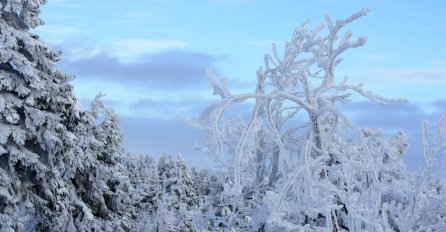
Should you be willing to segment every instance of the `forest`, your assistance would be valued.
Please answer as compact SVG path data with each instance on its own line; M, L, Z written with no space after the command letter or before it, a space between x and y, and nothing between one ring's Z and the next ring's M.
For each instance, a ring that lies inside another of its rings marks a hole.
M446 112L435 122L422 122L424 167L417 171L409 171L402 159L408 147L406 132L399 131L389 136L380 128L363 128L351 121L338 107L359 97L378 104L394 103L405 104L406 100L383 97L370 91L362 84L352 84L348 77L338 77L335 67L342 62L341 55L345 52L365 45L367 38L363 36L355 38L351 32L343 30L356 20L364 20L370 9L366 8L343 19L334 20L327 14L324 22L314 28L308 28L306 21L296 28L282 52L273 45L271 54L265 55L263 64L256 72L257 84L248 93L232 93L226 79L216 77L212 69L205 70L209 83L219 100L210 106L196 119L182 117L178 119L201 131L203 140L199 149L215 158L214 167L201 169L190 167L183 158L166 154L157 159L149 155L130 154L122 145L123 137L117 114L104 104L101 94L86 108L77 100L70 82L76 77L56 68L62 53L50 47L30 30L44 24L39 17L41 7L47 0L0 0L0 231L69 231L353 231L446 231ZM244 102L249 115L233 114L230 107Z

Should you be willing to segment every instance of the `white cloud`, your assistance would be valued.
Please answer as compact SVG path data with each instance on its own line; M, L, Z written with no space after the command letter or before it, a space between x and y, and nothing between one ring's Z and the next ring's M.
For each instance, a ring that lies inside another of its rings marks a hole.
M57 37L66 37L70 36L77 35L87 32L88 31L79 26L62 26L50 25L46 25L36 29L37 33L39 34L52 36Z
M244 45L245 44L253 46L271 47L273 43L277 45L280 45L284 43L284 41L282 40L250 40L248 41L244 41Z
M259 2L259 0L211 0L209 1L213 3L230 4L236 5L241 4L249 4L257 2Z
M188 44L187 42L176 40L163 40L141 39L123 39L117 40L112 42L111 46L112 50L111 55L116 57L124 61L131 61L144 54L157 53L168 50L173 49L185 48Z
M130 24L137 24L144 23L145 25L150 24L158 24L165 23L167 20L169 18L156 12L125 12L117 17L116 20L117 23Z
M106 54L112 57L116 58L120 61L125 63L137 61L142 55L154 54L171 50L186 48L189 44L187 42L178 40L165 40L161 39L157 40L151 39L121 39L109 41L110 42L99 45L80 43L71 43L69 42L55 43L56 47L62 47L65 53L64 58L70 61L75 61L95 56L102 53Z
M62 57L68 61L75 61L94 56L103 52L105 49L100 47L86 46L81 46L71 45L69 51L68 49L63 51L64 57ZM59 43L61 44L55 46L62 47L67 47L63 44L65 43Z
M406 67L384 68L379 68L372 70L370 70L369 74L374 76L373 78L382 83L385 81L397 82L403 85L446 85L446 66L434 66L432 67Z
M83 1L82 0L78 0L75 2L74 2L70 0L51 0L50 3L53 4L57 4L67 8L79 8L83 7L83 5L79 3Z
M444 86L446 86L446 62L442 62L436 62L429 66L419 67L400 67L378 68L375 67L344 70L342 72L349 76L352 83L364 83L366 88L377 94L388 97L397 98L402 97L414 102L425 104L433 99L445 99Z

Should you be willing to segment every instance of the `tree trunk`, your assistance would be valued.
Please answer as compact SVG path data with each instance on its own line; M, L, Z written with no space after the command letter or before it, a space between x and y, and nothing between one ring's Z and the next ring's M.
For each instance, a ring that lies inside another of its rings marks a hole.
M322 134L320 130L320 126L318 122L318 118L316 114L310 112L310 116L311 124L313 130L314 136L314 140L316 147L319 151L316 151L315 154L317 156L321 156L322 154L323 147L322 138ZM339 230L337 226L338 220L335 213L333 212L334 213L330 213L331 221L332 222L331 229L332 232L338 232ZM321 178L323 179L327 178L327 173L325 169L323 169L320 174ZM330 155L330 160L326 161L326 165L329 166L333 165L333 159ZM336 213L340 210L335 210Z
M317 149L322 150L322 137L318 121L318 118L316 114L314 113L310 113L310 118L311 124L314 134L315 144L317 148ZM320 155L322 154L318 154L318 156Z
M278 171L279 161L279 157L280 151L278 147L276 146L273 152L272 163L271 176L270 174L269 186L273 186L277 180Z
M256 153L256 183L259 184L263 181L264 169L264 159L263 142L263 138L262 138L259 145L259 148L257 148Z

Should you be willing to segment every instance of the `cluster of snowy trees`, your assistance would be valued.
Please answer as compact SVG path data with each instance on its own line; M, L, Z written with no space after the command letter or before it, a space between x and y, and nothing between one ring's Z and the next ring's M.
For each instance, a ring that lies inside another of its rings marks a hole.
M349 102L351 93L356 93L379 104L405 101L384 98L364 89L362 85L351 85L346 78L339 80L335 74L335 68L341 61L340 55L347 50L365 44L365 36L353 41L351 31L338 39L339 32L349 23L367 14L367 9L335 23L327 15L326 22L312 30L307 30L304 24L295 30L281 57L274 46L272 56L265 56L265 63L257 72L257 85L254 93L231 94L226 80L217 81L210 70L208 76L215 93L222 99L207 109L199 120L185 120L190 124L204 131L204 150L215 156L217 169L213 170L191 170L183 159L164 155L157 162L149 156L128 155L122 147L122 137L117 118L112 109L105 107L99 95L88 108L83 108L76 99L69 83L74 77L55 69L61 54L46 45L29 30L43 24L38 17L40 7L46 0L0 0L0 231L446 231L446 153L446 113L432 132L428 122L423 123L424 155L428 165L418 173L409 172L400 158L408 146L402 131L388 137L379 129L358 127L337 109L337 104ZM250 115L231 117L230 106L251 99L252 107Z
M150 219L142 215L155 216L168 221L155 221L158 227L175 224L168 216L176 220L177 214L181 213L183 226L190 226L191 221L187 210L198 201L192 186L182 188L181 184L192 185L191 178L184 161L163 160L158 167L149 158L136 162L133 157L124 154L121 143L122 139L116 115L102 104L100 97L96 98L89 109L83 109L75 98L70 81L73 77L57 70L55 66L61 54L50 48L35 35L31 33L30 29L42 24L38 16L42 0L0 0L0 45L0 231L138 231L139 222ZM184 205L178 203L184 201L188 204Z

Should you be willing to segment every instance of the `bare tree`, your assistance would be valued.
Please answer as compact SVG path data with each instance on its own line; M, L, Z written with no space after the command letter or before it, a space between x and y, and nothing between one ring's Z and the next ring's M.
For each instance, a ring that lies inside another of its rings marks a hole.
M405 198L403 192L396 197L390 189L397 185L408 185L410 178L405 166L399 158L407 147L404 132L399 132L389 138L384 138L379 129L360 129L341 112L337 106L350 101L353 93L378 104L407 102L403 99L392 99L383 97L364 89L363 84L351 84L348 77L339 78L336 74L336 67L342 60L341 55L349 49L359 47L366 43L365 35L352 40L352 32L348 31L340 37L340 31L347 25L368 13L369 9L365 8L349 17L333 22L330 16L325 15L325 22L310 30L306 29L307 21L296 29L290 41L285 43L283 55L279 54L274 43L272 55L266 55L263 66L257 72L257 81L256 90L252 93L234 94L230 92L228 82L222 78L219 83L210 69L206 72L215 94L222 99L206 109L198 121L184 120L193 126L204 130L205 150L214 153L222 171L230 176L226 183L232 190L223 192L237 197L253 191L259 191L265 193L263 202L271 202L268 223L270 229L301 230L327 228L333 231L350 230L383 230L386 222L390 228L396 229L395 215L384 215L382 206L391 207L390 201L403 203ZM230 111L230 106L246 101L252 105L249 117L226 118L224 114ZM286 223L294 217L293 224Z
M284 159L290 162L292 152L301 150L302 144L292 147L292 141L296 143L296 131L300 127L292 127L284 132L282 130L291 126L285 125L302 112L306 114L308 121L301 128L307 128L308 134L311 138L311 153L316 156L322 156L324 152L327 131L339 120L345 120L350 123L344 115L337 109L336 104L340 102L344 103L348 101L352 92L357 93L374 102L381 104L392 102L406 102L402 99L390 99L376 95L364 89L363 84L353 85L348 83L348 77L339 80L335 74L335 68L343 60L339 56L348 49L361 46L366 42L366 37L360 37L355 40L351 40L352 34L349 30L343 37L339 39L339 31L353 21L367 14L369 10L365 9L345 19L339 20L334 24L327 14L325 24L321 24L312 30L306 30L307 20L296 29L290 41L286 42L283 57L279 55L273 43L273 55L266 55L264 65L257 72L257 85L255 93L235 94L230 93L227 81L223 78L219 84L209 69L207 73L215 95L220 96L222 100L208 108L199 121L191 124L207 129L208 136L212 136L211 146L219 158L233 151L233 177L235 181L234 187L237 192L241 192L242 163L246 156L257 154L256 168L264 167L261 163L267 158L271 158L271 166L268 172L270 185L276 181L279 169L279 159ZM248 100L255 99L250 118L239 129L229 128L228 121L224 119L223 114L229 109L230 105ZM265 147L262 137L269 136L275 144L268 144L274 147L266 155L254 151ZM231 130L240 134L236 145L227 142L224 137ZM322 35L323 28L328 28L328 34ZM265 170L257 170L258 176ZM328 160L327 165L334 161Z

